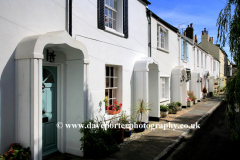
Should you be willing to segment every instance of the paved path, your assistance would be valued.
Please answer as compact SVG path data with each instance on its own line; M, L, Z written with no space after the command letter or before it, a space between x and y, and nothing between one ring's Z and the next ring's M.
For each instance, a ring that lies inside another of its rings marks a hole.
M183 134L187 129L181 129L179 128L175 129L171 128L167 128L166 130L160 128L156 128L156 129L149 133L140 137L140 138L128 144L118 152L114 154L110 157L105 159L112 160L135 160L158 159L162 157L167 151L169 149L165 149L178 140L179 136ZM209 111L213 108L215 108L220 105L221 99L216 99L212 98L214 99L208 99L208 100L204 102L200 102L192 107L188 108L185 108L189 111L179 116L168 121L153 122L149 122L152 123L161 125L172 123L179 124L189 124L187 125L193 124L199 120L202 117ZM184 108L182 109L184 110L186 109Z

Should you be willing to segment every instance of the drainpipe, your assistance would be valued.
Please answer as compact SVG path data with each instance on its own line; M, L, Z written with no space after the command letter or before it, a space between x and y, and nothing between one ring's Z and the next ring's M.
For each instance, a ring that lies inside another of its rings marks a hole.
M72 0L69 0L69 35L73 36L72 35Z
M147 10L148 25L148 37L149 41L148 46L149 50L148 48L149 55L148 53L149 57L152 57L151 50L151 20L152 12L149 10Z

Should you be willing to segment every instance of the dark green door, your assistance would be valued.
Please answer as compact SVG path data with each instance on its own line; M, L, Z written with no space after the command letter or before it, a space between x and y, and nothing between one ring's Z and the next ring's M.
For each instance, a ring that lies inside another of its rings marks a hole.
M42 100L42 150L43 154L41 155L45 156L54 152L58 151L57 146L57 130L56 126L57 120L57 67L50 67L44 66L43 69L43 79Z

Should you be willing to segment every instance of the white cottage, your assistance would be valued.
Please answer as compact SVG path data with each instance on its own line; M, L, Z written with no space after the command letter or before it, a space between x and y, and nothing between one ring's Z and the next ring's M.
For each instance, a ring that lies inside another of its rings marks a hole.
M178 29L164 21L155 14L148 10L149 0L90 0L86 1L58 0L53 1L45 0L32 1L28 0L19 0L13 1L1 0L0 5L1 24L0 37L1 56L0 71L1 75L0 82L0 153L5 152L11 143L18 142L25 147L30 146L32 154L32 159L40 159L44 156L57 151L83 156L83 152L80 149L80 137L79 128L73 129L57 129L56 124L61 127L67 124L79 124L88 119L102 116L106 121L112 118L105 108L103 101L105 96L108 96L110 105L117 101L123 104L122 109L129 114L133 113L133 107L138 99L142 99L152 104L152 111L143 120L160 120L160 103L168 103L174 101L179 101L186 105L186 90L193 90L198 93L200 101L201 89L193 87L200 84L200 77L202 82L207 80L204 76L207 71L215 77L219 72L219 64L201 48L195 44L194 40L186 36L179 34ZM212 67L207 68L207 64Z
M0 2L1 25L0 38L0 45L2 50L0 68L1 75L0 86L0 153L5 152L11 143L18 142L31 148L32 159L40 159L44 156L58 150L76 155L83 156L79 140L81 136L77 129L56 129L56 123L60 122L60 126L66 124L79 124L89 118L93 118L105 115L105 120L109 119L113 116L108 114L102 102L105 96L109 97L111 103L117 100L123 104L122 110L126 110L128 114L132 114L133 104L141 98L147 101L153 101L153 109L158 113L151 116L159 117L159 65L153 58L148 58L148 24L147 7L150 3L146 0L139 1L117 0L95 0L83 1L61 0L51 1L45 0L33 1L25 0L9 1L5 0ZM148 122L148 116L144 120ZM155 96L156 100L151 97Z

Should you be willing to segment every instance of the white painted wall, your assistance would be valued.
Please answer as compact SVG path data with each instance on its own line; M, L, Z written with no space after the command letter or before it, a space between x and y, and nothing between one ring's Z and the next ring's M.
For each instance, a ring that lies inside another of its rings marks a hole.
M0 124L0 154L6 151L11 143L15 142L15 76L15 65L14 56L16 47L19 42L25 37L39 34L43 34L50 31L65 30L66 23L65 22L65 0L57 0L53 1L45 0L38 1L26 0L17 0L13 1L3 0L0 3L0 46L1 50L0 57L1 57L0 62Z
M132 95L133 79L133 70L135 61L141 59L141 57L147 57L148 53L148 23L146 15L146 8L143 4L138 1L134 0L128 1L128 7L129 15L128 19L129 25L129 38L124 38L97 28L97 0L90 0L88 1L73 1L73 37L80 41L84 43L87 48L89 55L90 62L89 69L89 93L90 97L89 102L89 113L88 118L96 118L96 116L103 116L105 112L104 105L101 108L98 103L103 102L105 95L105 65L116 65L122 67L122 94L118 100L119 102L123 103L122 110L126 110L128 114L132 113L135 102L131 99ZM105 114L105 118L108 119L113 116Z

